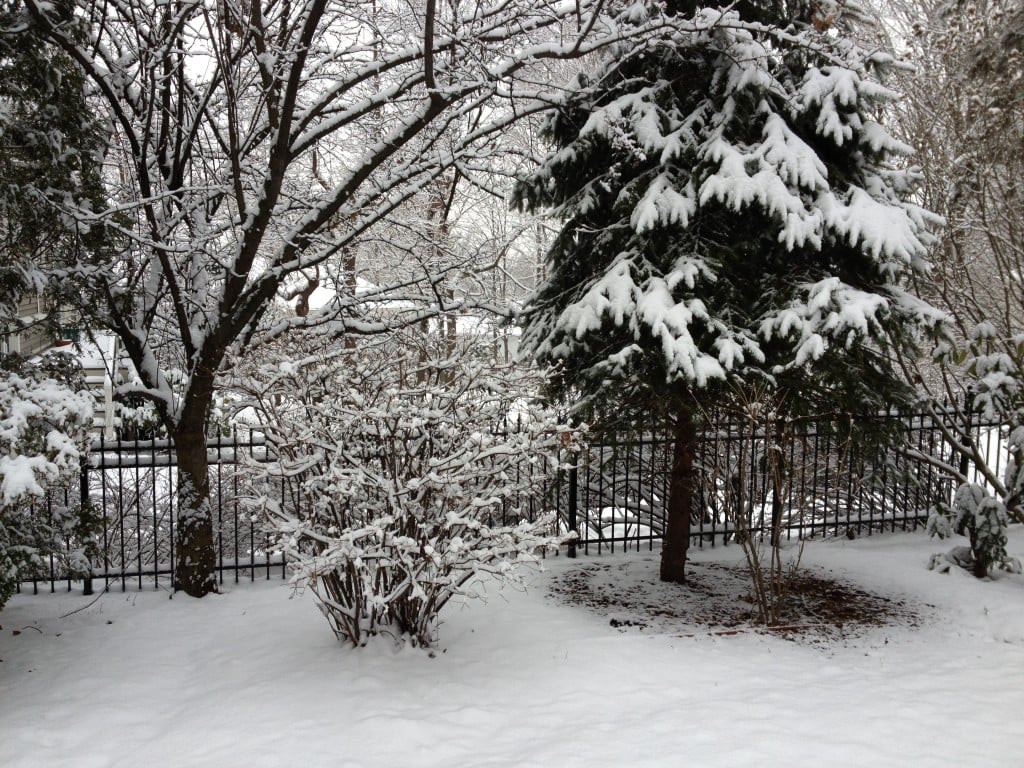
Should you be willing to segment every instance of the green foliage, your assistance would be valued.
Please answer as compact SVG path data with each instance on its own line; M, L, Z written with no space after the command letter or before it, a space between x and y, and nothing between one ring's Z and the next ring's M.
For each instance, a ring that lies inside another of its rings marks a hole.
M821 5L750 2L729 11L698 10L693 18L669 17L679 27L583 76L553 115L545 131L554 148L547 161L515 190L521 208L549 210L564 223L548 254L549 277L524 312L524 344L542 362L561 365L554 393L582 397L592 412L673 410L694 397L704 406L728 394L730 381L763 382L784 392L794 415L824 408L860 412L911 400L894 363L894 351L912 351L918 333L938 320L932 308L907 296L904 283L923 272L933 217L910 202L915 178L893 166L907 151L873 117L894 96L878 82L892 59L859 49L844 38L839 20L819 17Z
M15 318L15 309L22 296L47 290L54 294L77 292L79 288L64 281L50 281L53 268L87 258L91 251L114 247L109 230L101 226L86 229L61 214L68 203L102 208L104 197L100 174L105 138L104 126L88 102L85 79L79 67L65 54L45 42L20 0L2 0L0 7L0 332ZM55 2L55 13L70 21L74 19L72 2Z

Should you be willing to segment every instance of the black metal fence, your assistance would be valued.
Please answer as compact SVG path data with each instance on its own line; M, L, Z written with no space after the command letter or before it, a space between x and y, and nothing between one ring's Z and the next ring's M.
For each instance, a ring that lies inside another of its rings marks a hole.
M952 480L935 464L953 461L953 453L931 416L886 414L874 417L902 433L906 451L870 451L844 438L836 420L825 418L783 431L751 429L742 422L722 416L703 429L697 444L696 466L699 488L692 511L692 543L698 547L730 542L739 524L760 534L777 527L788 539L915 529L925 524L930 508L953 495ZM91 549L92 577L99 589L170 587L174 573L177 476L173 448L167 440L101 441L94 443L76 486L54 490L37 509L38 515L88 499L99 520L92 542L67 541L68 549ZM510 503L505 523L518 514L532 519L554 512L560 531L579 533L568 554L652 548L663 532L672 460L672 441L663 431L595 438L582 453L562 457L570 468L538 475L532 484L537 494L523 504ZM288 564L244 502L245 476L266 459L266 447L259 433L245 432L208 441L217 554L217 571L220 582L286 577ZM63 584L69 591L80 578L69 573L62 558L52 557L21 588L54 591ZM1002 429L974 414L970 426L997 473L1006 459Z
M48 515L55 506L79 506L84 498L97 518L96 530L90 541L67 541L67 549L89 551L93 580L102 581L101 588L171 587L175 565L175 529L177 517L177 465L172 443L165 439L149 440L107 441L102 438L93 443L81 470L77 486L53 490L36 512ZM266 447L260 434L247 431L208 440L207 446L219 581L280 577L287 575L285 560L274 548L266 531L244 508L242 488L243 473L254 471L250 460L265 461ZM81 574L71 574L64 565L64 558L51 557L21 588L55 590L60 582L72 589L74 581L82 581Z
M698 489L691 513L691 545L702 546L732 541L738 524L760 536L776 530L787 539L845 535L856 536L923 527L936 504L951 501L955 480L941 465L951 466L983 485L985 481L957 457L932 414L899 414L895 412L868 417L878 429L898 434L900 449L872 449L846 436L850 432L839 422L847 416L822 417L808 422L760 427L720 413L698 435L695 461ZM673 455L673 439L663 430L635 436L612 436L592 443L575 468L567 471L556 507L567 528L579 532L576 548L587 554L608 550L652 548L664 530ZM995 474L1001 473L1007 460L1005 430L977 413L960 414Z

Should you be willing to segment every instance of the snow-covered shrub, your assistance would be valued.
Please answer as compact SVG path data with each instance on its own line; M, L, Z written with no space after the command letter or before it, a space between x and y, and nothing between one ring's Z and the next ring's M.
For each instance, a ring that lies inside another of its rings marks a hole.
M990 459L979 447L969 414L953 413L954 422L964 420L964 426L955 423L946 425L958 455L968 462L981 482L968 482L964 476L951 505L943 505L932 511L928 530L943 539L955 532L969 537L972 553L970 565L976 577L986 577L993 566L1020 572L1021 564L1006 552L1007 537L1005 528L1013 521L1024 522L1024 335L1004 336L987 320L975 326L959 350L952 347L940 358L945 366L961 366L965 379L973 384L974 392L970 404L987 422L1000 424L1006 435L1007 464L1001 476L992 470ZM940 564L950 561L938 555Z
M256 486L258 510L293 567L293 585L312 589L336 635L358 647L382 632L421 647L434 643L438 613L453 596L476 596L489 582L476 576L489 573L503 582L519 582L519 566L536 565L543 550L557 545L550 518L541 511L543 479L554 468L566 434L550 413L529 404L540 382L539 373L500 364L477 355L471 342L449 349L410 335L322 349L301 359L262 366L247 384L268 442L268 461Z
M978 483L964 483L957 491L951 505L942 505L934 510L929 518L928 529L931 534L940 538L948 538L955 533L967 536L970 542L970 552L961 554L955 550L950 554L933 556L930 565L932 569L946 570L946 562L970 568L976 577L983 578L988 575L993 565L1012 572L1021 572L1021 562L1009 555L1006 549L1008 540L1006 532L1009 516L1004 502Z
M0 609L14 592L21 577L39 564L43 556L52 554L68 558L72 567L85 564L82 550L66 551L64 544L70 540L87 541L88 515L80 508L41 503L48 487L66 481L77 474L93 411L92 396L82 388L81 378L59 357L34 366L12 358L0 359Z
M999 483L994 484L1001 502L1005 507L1008 519L1024 522L1024 334L1017 334L979 350L975 341L970 350L975 353L968 361L968 370L977 380L977 389L974 405L987 420L1000 422L1007 431L1006 445L1008 461Z

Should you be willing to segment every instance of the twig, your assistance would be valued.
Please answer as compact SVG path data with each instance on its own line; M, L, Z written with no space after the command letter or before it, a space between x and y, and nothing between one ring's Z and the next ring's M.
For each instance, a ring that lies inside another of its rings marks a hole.
M70 616L87 609L97 602L105 593L102 590L89 604L85 605L59 617L61 619L65 619Z

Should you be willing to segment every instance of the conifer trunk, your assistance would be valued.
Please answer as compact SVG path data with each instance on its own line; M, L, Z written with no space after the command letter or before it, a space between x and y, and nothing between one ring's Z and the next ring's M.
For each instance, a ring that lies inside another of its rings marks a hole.
M695 488L694 462L697 440L697 431L692 412L686 408L681 408L676 417L673 447L673 458L660 570L661 581L683 584L685 580L685 567L690 538L691 518Z

